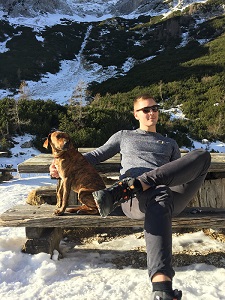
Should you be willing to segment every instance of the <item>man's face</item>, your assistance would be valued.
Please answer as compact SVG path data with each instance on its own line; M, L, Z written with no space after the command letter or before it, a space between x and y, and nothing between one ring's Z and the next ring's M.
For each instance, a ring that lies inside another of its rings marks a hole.
M154 105L158 105L157 104L154 99L146 99L144 100L140 99L139 101L135 103L134 108L134 117L139 121L141 130L150 131L156 132L156 126L158 119L158 111L153 111L151 108L147 113L145 109L143 111L142 109L146 107L151 107L152 105L154 110Z

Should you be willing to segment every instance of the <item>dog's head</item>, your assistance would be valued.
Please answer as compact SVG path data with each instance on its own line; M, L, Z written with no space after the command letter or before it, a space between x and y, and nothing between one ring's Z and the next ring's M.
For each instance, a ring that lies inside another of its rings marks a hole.
M48 149L49 145L51 146L53 155L56 155L60 153L68 150L72 148L73 148L73 146L70 138L68 134L64 132L58 131L54 131L48 135L48 137L45 141L43 145L44 148Z

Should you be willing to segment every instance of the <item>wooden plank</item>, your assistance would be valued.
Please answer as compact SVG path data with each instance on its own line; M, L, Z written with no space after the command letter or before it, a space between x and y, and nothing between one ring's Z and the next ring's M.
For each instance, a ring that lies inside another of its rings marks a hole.
M225 153L210 153L211 157L211 166L210 164L209 172L224 172L225 170Z
M6 152L1 151L0 154L0 156L5 155L8 153Z
M71 227L136 227L134 226L143 227L144 220L134 220L130 219L125 216L108 216L106 219L96 215L79 215L66 213L62 216L53 216L54 206L48 205L32 206L27 204L25 205L19 205L12 208L3 213L0 217L0 226L9 227L43 227L47 228L54 227L66 228ZM225 228L225 209L219 209L207 208L199 210L194 208L190 208L173 219L172 223L173 227L202 228ZM197 213L190 213L194 211Z
M17 172L17 169L13 168L0 168L0 172L4 174L4 173Z
M53 156L50 154L40 154L27 160L19 164L18 165L18 172L21 173L49 173L49 167L53 160ZM114 172L118 173L120 169L120 156L119 154L106 161L101 163L100 165L96 166L96 168L99 172L103 172L105 173L110 172Z
M39 229L41 228L33 228L27 227L26 230L26 235L27 239L25 243L22 248L22 252L32 254L37 254L41 252L49 253L49 254L53 255L54 250L58 250L59 254L60 252L60 247L59 245L62 238L63 237L61 228L42 228L42 230Z
M26 160L18 165L18 172L21 173L49 173L49 167L53 160L53 158L51 154L40 154L38 155Z
M19 164L18 165L18 172L21 173L49 173L49 167L53 160L53 158L51 154L44 154L42 153L23 162ZM101 173L119 173L120 167L120 155L118 154L112 158L96 166L96 169ZM213 153L211 154L212 160L211 165L209 169L209 172L224 172L225 170L225 153ZM94 148L81 148L81 152L83 153L87 150L91 150ZM183 156L186 153L182 153Z
M192 200L188 205L189 206L202 207L212 207L216 208L225 209L225 178L218 178L220 179L215 179L211 180L209 179L204 181L197 193Z

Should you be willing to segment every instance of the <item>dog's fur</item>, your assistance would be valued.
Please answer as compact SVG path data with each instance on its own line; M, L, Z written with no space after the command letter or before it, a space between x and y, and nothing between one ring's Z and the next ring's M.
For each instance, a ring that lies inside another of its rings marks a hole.
M83 204L75 208L68 209L69 212L76 212L80 214L99 214L93 197L92 192L99 190L104 189L105 185L102 179L95 169L77 149L75 149L68 134L60 131L55 131L49 135L43 145L46 149L50 145L52 149L52 153L55 159L55 165L60 177L60 184L57 193L57 205L54 213L57 215L62 215L65 211L68 205L68 200L71 189L77 193L78 193L78 200Z

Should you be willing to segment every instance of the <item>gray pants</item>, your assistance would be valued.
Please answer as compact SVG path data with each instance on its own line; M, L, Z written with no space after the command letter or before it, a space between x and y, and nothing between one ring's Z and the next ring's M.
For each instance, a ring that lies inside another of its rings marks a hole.
M122 210L129 218L136 219L144 219L144 227L147 255L147 265L150 278L157 272L163 273L172 279L175 274L172 265L172 226L171 224L172 216L181 213L187 205L193 198L202 184L206 176L211 160L210 154L204 149L195 150L176 160L168 163L154 170L145 173L138 177L151 186L148 190L138 193L136 197L132 199L132 205L130 200L122 204Z

